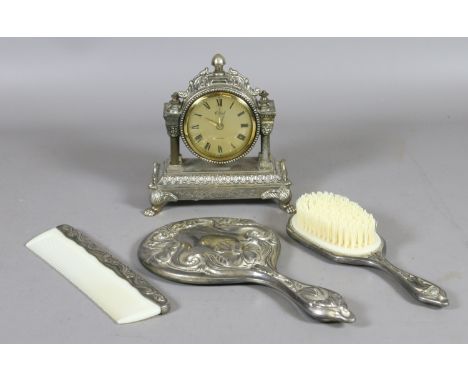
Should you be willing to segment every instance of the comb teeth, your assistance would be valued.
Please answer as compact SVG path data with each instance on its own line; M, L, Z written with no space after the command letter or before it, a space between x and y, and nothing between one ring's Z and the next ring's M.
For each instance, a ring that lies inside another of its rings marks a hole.
M297 209L297 213L295 217L302 230L328 243L344 248L350 249L367 247L375 243L377 238L376 227L376 222L373 216L356 203L343 196L327 192L316 192L308 194L303 194L297 201L296 205Z

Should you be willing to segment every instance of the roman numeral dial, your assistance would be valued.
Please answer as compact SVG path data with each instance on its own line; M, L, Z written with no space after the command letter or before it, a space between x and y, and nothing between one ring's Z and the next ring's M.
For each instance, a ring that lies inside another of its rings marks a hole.
M254 114L249 105L241 98L228 92L216 91L200 97L191 104L184 115L183 130L184 141L190 150L203 159L221 163L237 159L245 154L252 146L257 135L257 126Z

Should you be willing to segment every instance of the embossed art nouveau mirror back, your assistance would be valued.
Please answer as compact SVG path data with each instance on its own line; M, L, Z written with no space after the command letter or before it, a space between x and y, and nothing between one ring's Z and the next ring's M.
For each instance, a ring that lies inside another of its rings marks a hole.
M290 213L295 213L294 206L290 204L291 190L284 159L277 162L270 152L270 136L272 132L276 115L274 101L270 99L266 91L251 87L249 80L234 69L224 70L225 61L222 55L217 54L212 58L213 72L206 68L190 81L187 90L174 93L170 102L164 104L164 116L167 132L170 138L170 158L164 162L154 164L152 181L149 187L151 191L151 207L145 210L145 216L154 216L169 202L183 201L245 199L272 199L277 201L280 207ZM184 159L180 153L180 138L194 157ZM260 138L261 149L258 156L247 156Z

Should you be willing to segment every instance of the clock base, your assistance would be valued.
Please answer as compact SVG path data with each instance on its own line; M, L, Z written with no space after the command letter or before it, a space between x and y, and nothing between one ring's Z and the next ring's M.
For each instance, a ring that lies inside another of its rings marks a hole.
M218 165L214 166L199 159L183 159L180 165L170 165L168 161L161 164L155 162L152 181L149 187L151 191L150 200L152 206L144 211L144 216L155 216L168 202L187 201L212 200L269 199L277 201L280 207L288 213L295 213L295 208L291 203L291 183L288 177L284 160L276 161L272 158L269 166L259 165L259 159L255 157L247 157L228 165Z

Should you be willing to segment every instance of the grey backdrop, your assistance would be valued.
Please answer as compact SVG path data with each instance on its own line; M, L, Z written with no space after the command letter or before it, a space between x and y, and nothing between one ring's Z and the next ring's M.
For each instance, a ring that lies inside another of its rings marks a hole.
M0 342L403 342L468 342L467 274L468 220L467 186L468 100L468 39L236 39L0 39L0 217L1 239L0 268ZM272 203L206 203L175 205L153 219L140 214L146 206L153 160L163 161L168 155L168 140L163 126L162 105L173 91L185 89L188 81L207 65L215 52L223 52L229 65L248 75L254 85L268 90L276 102L278 115L272 138L272 151L277 158L286 158L295 198L307 191L324 190L344 194L374 213L388 245L388 255L395 263L445 287L452 305L442 311L418 305L389 279L370 269L332 264L292 242L285 234L286 215ZM323 325L308 318L278 294L264 287L248 285L214 287L190 286L166 281L145 271L136 258L137 245L152 229L179 219L215 215L252 218L275 229L283 238L279 270L301 281L322 285L343 293L358 319L353 325ZM69 223L89 233L160 288L172 302L172 312L143 322L118 326L62 277L23 246L30 238L58 224Z

